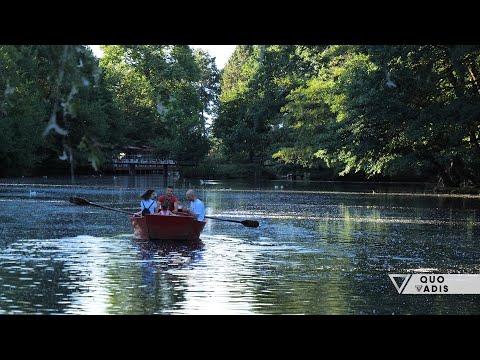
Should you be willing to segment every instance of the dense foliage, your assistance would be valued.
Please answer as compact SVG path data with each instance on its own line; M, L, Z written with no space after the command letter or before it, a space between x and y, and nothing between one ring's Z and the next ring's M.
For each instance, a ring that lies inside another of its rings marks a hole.
M298 166L307 171L330 168L340 175L359 173L366 177L378 176L438 179L446 186L457 186L465 182L480 184L480 89L479 85L480 46L277 46L239 46L224 70L220 108L214 134L219 138L226 154L242 154L244 161L252 161L252 156L277 159L283 163Z
M104 56L99 62L87 47L78 45L28 45L22 46L0 46L0 133L0 176L44 173L53 171L73 173L87 166L97 170L126 145L150 145L159 156L199 165L189 169L190 174L208 177L278 176L288 173L307 174L326 179L341 177L438 180L445 186L480 185L480 46L442 45L340 45L305 46L289 45L238 45L221 73L209 53L182 45L103 45Z

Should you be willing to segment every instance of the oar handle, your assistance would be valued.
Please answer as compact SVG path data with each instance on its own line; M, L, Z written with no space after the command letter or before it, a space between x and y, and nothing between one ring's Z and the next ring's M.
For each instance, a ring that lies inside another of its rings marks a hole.
M231 222L239 223L243 223L242 222L237 220L223 219L215 217L205 216L203 217L216 220Z
M75 197L70 197L69 201L74 204L83 206L84 205L88 205L97 207L126 214L136 216L136 214L122 210L101 205L93 203L85 199L79 197L73 196ZM257 220L245 220L241 221L228 219L224 219L215 217L205 216L205 218L222 221L230 222L239 223L247 227L256 228L260 225ZM184 215L189 216L187 213Z
M256 228L259 226L259 222L255 220L244 220L240 221L236 220L224 219L215 217L205 216L205 218L207 218L222 221L239 223L247 227Z
M90 205L98 207L105 209L122 213L130 215L135 215L131 212L130 212L118 209L108 207L92 203L90 203Z
M74 196L69 198L69 202L74 204L77 205L83 206L88 205L97 207L105 209L122 213L130 215L136 215L131 212L126 211L97 204L91 202L83 198L82 198Z

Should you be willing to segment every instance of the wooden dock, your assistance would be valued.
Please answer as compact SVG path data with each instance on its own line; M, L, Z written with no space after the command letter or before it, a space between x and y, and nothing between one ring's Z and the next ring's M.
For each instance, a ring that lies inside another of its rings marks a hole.
M177 171L177 164L175 160L167 159L159 159L149 155L142 155L138 154L136 155L127 155L120 158L116 158L112 159L112 168L115 173L128 173L129 175L154 173L163 174L168 173L168 171Z

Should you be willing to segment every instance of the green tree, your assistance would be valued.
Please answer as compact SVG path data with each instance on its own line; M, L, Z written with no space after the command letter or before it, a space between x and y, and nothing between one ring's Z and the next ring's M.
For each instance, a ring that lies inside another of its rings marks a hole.
M30 174L33 168L44 159L39 151L42 144L42 138L41 134L44 128L44 122L47 115L47 106L42 100L41 94L36 90L35 77L31 76L36 70L36 65L33 60L34 50L28 46L2 46L0 48L0 89L4 90L0 92L0 161L2 165L0 169L0 176Z
M100 76L96 61L89 49L80 45L30 45L2 47L2 80L6 89L2 112L1 126L5 128L4 133L23 144L12 147L7 144L3 153L7 166L4 171L20 174L20 172L31 173L44 162L49 160L52 156L70 161L72 178L73 174L75 153L79 154L86 150L79 145L91 139L87 133L70 132L74 129L78 110L79 93L85 93L84 89L93 87ZM88 151L93 150L88 155L94 167L97 167L96 147L92 146ZM73 140L80 135L78 141Z
M158 155L180 161L192 161L197 162L208 152L208 142L204 133L204 119L202 115L202 103L196 87L200 79L200 69L189 46L180 45L124 45L120 46L103 46L105 54L100 63L106 74L107 87L114 95L114 101L124 114L128 129L127 138L134 144L153 145Z
M274 156L285 161L292 161L312 166L317 158L332 167L342 168L341 175L352 171L364 173L369 177L377 174L397 176L404 174L437 174L445 185L458 185L465 180L479 184L478 160L479 110L477 76L479 54L477 46L331 46L320 51L306 51L302 54L318 71L317 75L293 92L289 98L290 102L284 109L293 131L298 134L295 145L278 151Z
M204 124L217 114L219 104L220 82L220 73L215 62L215 58L210 56L208 52L206 52L201 49L196 49L194 52L195 59L199 67L200 73L200 80L197 84L197 90L200 96L200 100L202 104L202 115ZM205 136L207 136L208 131L206 127L205 132Z
M264 160L270 157L274 151L278 150L280 144L290 139L284 128L284 120L280 110L286 104L286 97L292 89L296 87L305 75L305 70L294 46L263 45L261 46L238 46L229 60L225 68L222 83L221 103L218 117L215 121L214 128L214 135L221 140L221 148L233 162L252 163L258 159Z

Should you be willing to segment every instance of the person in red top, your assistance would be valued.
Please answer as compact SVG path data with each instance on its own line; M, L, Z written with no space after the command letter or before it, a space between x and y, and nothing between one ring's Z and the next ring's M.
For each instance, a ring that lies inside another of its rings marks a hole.
M158 199L159 204L162 204L166 202L170 205L169 206L168 208L171 212L176 213L178 212L178 208L179 204L178 200L173 194L173 186L169 185L166 189L165 195L160 196ZM158 214L159 209L160 211L160 206L155 209L155 210Z

